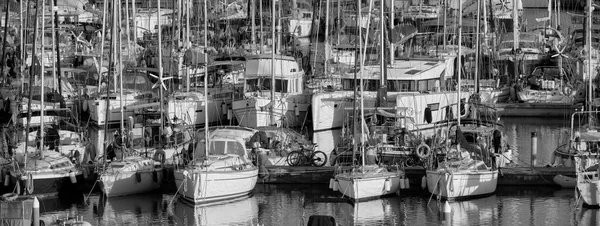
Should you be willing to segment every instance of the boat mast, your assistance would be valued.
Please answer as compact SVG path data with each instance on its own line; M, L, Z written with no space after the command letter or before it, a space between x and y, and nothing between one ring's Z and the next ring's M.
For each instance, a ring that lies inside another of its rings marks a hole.
M394 25L395 21L394 6L394 0L390 1L390 10L389 8L390 14L390 28L389 32L393 34ZM389 49L390 53L390 65L392 65L393 67L395 57L394 44L391 40ZM383 5L382 8L383 10Z
M255 54L256 42L256 33L255 28L256 30L255 16L256 18L255 0L250 0L250 5L251 23L251 53L254 54Z
M161 0L157 0L157 6L158 10L157 15L158 21L157 19L158 34L157 39L158 37L157 43L158 41L158 57L159 81L159 108L160 112L161 124L160 131L164 133L164 126L163 103L163 76L162 53L162 30L161 19L162 13L161 4ZM159 144L162 145L162 133L159 137ZM206 82L204 85L206 86Z
M461 102L461 92L462 60L462 26L462 1L457 1L458 3L458 25L459 23L458 30L458 42L457 63L457 93L458 113L459 117L457 117L458 128L460 127L461 111L460 100ZM460 150L460 142L457 142L457 150Z
M208 139L209 137L208 132L209 134L208 125L208 96L207 98L208 92L207 86L208 78L207 80L208 74L208 55L207 51L208 45L208 26L207 19L208 21L207 1L209 0L204 0L204 45L205 43L204 58L205 63L204 72L205 76L204 77L204 96L205 100L204 119L205 121L204 126L205 152L205 156L208 157L208 151L209 143Z
M7 42L8 25L9 11L9 5L10 1L6 1L5 15L3 40L2 49L2 56L1 61L3 65L4 65L5 59L5 53ZM0 68L0 75L3 75L4 73L4 66L3 66L1 67ZM5 79L8 79L8 75L7 78Z
M325 52L324 69L324 73L327 73L328 71L328 63L327 63L329 59L329 46L328 48L329 40L329 14L330 0L326 0L326 4L325 27Z
M31 111L32 97L33 93L32 91L34 82L35 82L34 68L36 68L35 64L37 58L35 53L37 36L38 22L38 11L39 7L35 7L34 24L33 34L31 59L31 65L29 69L29 81L28 100L27 107L28 115L27 113L26 133L29 131L31 119ZM25 163L28 161L26 161L28 150L28 145L25 145ZM44 68L40 61L40 67ZM21 51L26 51L24 47ZM35 0L38 6L38 0ZM26 144L28 138L25 139ZM27 14L28 19L30 14ZM23 48L25 45L23 43ZM29 6L29 0L28 3Z
M588 62L587 67L588 75L589 79L588 84L588 92L587 96L588 96L587 100L588 110L592 112L592 98L593 100L592 91L592 69L593 71L592 62L592 34L591 30L592 26L592 17L594 8L592 4L592 0L587 0L587 23L586 38L587 58ZM590 126L592 125L592 121L591 117L588 117L588 125Z
M53 3L52 11L54 12L54 20L52 20L53 26L53 30L55 31L52 31L53 35L52 39L55 44L56 50L55 52L56 56L55 60L53 60L53 73L54 73L53 77L55 77L56 76L58 84L58 92L61 96L63 95L62 90L61 74L60 55L60 50L59 46L60 44L59 40L60 36L59 37L58 17L58 13L55 7L57 7L57 0L54 0ZM62 108L67 106L63 106L65 102L61 102L60 107ZM54 53L53 56L54 58Z
M115 5L115 0L111 0L111 11L113 11L111 22L111 31L109 51L109 62L107 78L106 84L105 111L104 138L104 151L106 151L108 145L108 122L110 110L110 103L109 99L110 95L110 82L114 74L115 67L114 66L114 62L115 62L114 58L115 50L114 52L115 40L115 23L116 23L114 11ZM103 155L103 170L105 169L107 160L106 152ZM108 0L104 1L105 6L103 15L106 16L106 12L109 10L107 4ZM99 79L102 77L101 68L98 69L100 74ZM104 57L101 54L101 58ZM101 59L101 63L103 60ZM105 20L105 18L102 19Z
M104 0L103 4L102 25L100 49L100 61L97 69L98 77L98 87L102 86L101 85L102 79L102 70L104 59L104 49L105 39L106 25L105 27L106 21L106 16L108 9L108 0ZM109 63L109 69L111 65ZM112 51L112 49L108 48ZM109 57L112 57L112 53L111 56Z
M276 21L275 14L275 2L271 2L271 17L272 15L271 24L271 29L272 37L271 35L272 42L271 63L271 103L269 107L270 115L270 124L272 125L276 123L274 116L274 111L273 102L275 98L275 45L275 25Z
M41 61L40 65L41 67L40 72L41 76L41 104L40 109L41 107L40 116L40 129L39 127L40 133L40 158L43 158L44 142L44 99L45 94L44 89L44 76L45 78L44 71L44 52L45 42L44 38L45 34L45 0L42 0L42 7L41 30Z
M514 66L513 71L514 69L513 79L516 81L519 77L519 70L518 65L519 65L517 57L517 50L519 47L519 30L518 25L519 27L518 19L517 4L514 0L513 3L513 40L514 60L513 62Z
M476 37L476 46L475 65L475 69L474 73L475 81L475 93L479 93L480 89L479 71L480 55L480 45L481 47L480 40L480 33L481 33L480 29L481 25L480 26L481 18L480 19L481 12L480 14L481 8L481 0L477 0L477 11L476 22L477 26L476 31L477 32Z
M124 128L124 119L123 88L123 68L124 68L122 60L122 49L123 49L121 28L122 28L121 21L122 23L122 1L118 0L117 3L119 7L117 8L118 10L117 14L118 20L115 20L119 23L114 23L118 25L118 26L115 32L118 34L114 37L117 37L118 45L114 48L117 48L118 52L117 57L118 55L118 69L117 67L119 78L119 93L120 97L119 99L121 119L120 120L120 127L121 133L120 137L122 145L125 145L124 134L126 134ZM131 50L129 47L129 36L127 33L128 45L128 54L131 54ZM128 25L126 27L129 31L129 21L127 20L126 24ZM162 101L162 96L161 99Z
M52 79L53 77L52 85L56 91L57 87L55 82L58 81L58 92L61 97L62 93L60 87L60 80L57 80L57 73L56 75L57 64L61 64L58 61L61 59L57 57L54 52L54 47L58 45L58 40L56 40L55 37L55 31L58 29L55 29L55 22L53 19L52 14L54 11L54 5L51 5L50 4L51 10L50 9L51 15L49 16L51 24L50 28L51 32L51 47L52 73ZM56 48L56 54L58 54L59 50L60 49ZM61 100L60 106L62 109L63 105ZM52 2L48 3L52 4Z
M355 139L357 130L357 126L356 107L356 99L358 95L357 70L353 70L354 72L353 84L354 89L353 100L352 123L353 128L352 132L353 138L352 160L353 158L352 164L355 165L354 157L358 148L358 144ZM361 0L357 0L357 12L356 27L360 29L358 29L358 43L359 47L358 50L358 54L359 65L362 66L362 43L361 20L360 14L361 10ZM361 72L362 74L362 67L360 67ZM355 61L355 67L357 66ZM355 41L355 46L357 43ZM340 19L337 20L341 21ZM339 3L338 6L339 8Z

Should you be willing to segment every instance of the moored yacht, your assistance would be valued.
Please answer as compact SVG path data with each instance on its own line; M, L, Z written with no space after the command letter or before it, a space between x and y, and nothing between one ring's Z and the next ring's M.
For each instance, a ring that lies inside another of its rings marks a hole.
M198 136L199 140L194 150L192 160L184 166L175 170L175 184L183 200L195 204L202 204L229 200L249 195L253 190L256 184L258 177L258 167L255 166L250 159L249 152L251 148L246 146L246 140L243 138L249 138L254 134L254 130L250 129L231 127L226 127L221 129L210 130L208 135ZM208 144L205 143L205 137L208 137Z
M240 126L256 128L255 127L276 125L292 127L301 126L305 119L310 103L310 94L304 91L304 72L294 58L277 54L273 60L270 54L247 57L245 76L244 93L244 99L239 99L234 101L232 106L234 114Z

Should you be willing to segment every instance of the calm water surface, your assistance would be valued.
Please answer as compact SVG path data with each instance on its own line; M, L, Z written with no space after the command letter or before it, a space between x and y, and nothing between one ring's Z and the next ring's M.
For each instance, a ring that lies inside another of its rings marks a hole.
M257 185L254 195L231 202L207 206L191 206L175 198L174 194L163 194L157 193L105 199L98 194L93 194L87 202L82 196L74 200L56 199L43 199L41 206L43 218L49 219L67 215L78 215L94 225L271 225L306 225L309 216L317 214L334 216L339 225L549 225L600 225L600 210L581 208L573 196L573 189L563 189L532 187L499 187L497 193L489 197L467 201L450 202L452 211L447 218L440 210L440 205L435 199L430 201L427 195L403 195L359 203L354 206L344 203L312 202L303 207L305 200L325 194L331 195L325 184L303 186L291 185Z

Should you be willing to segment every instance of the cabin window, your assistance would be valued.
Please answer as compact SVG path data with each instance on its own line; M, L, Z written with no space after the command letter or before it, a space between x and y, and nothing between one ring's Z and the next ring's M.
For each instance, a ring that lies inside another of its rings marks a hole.
M404 92L415 91L414 88L414 86L415 82L413 81L407 80L409 81L395 80L389 80L387 81L388 91L391 92Z
M276 79L275 82L275 92L279 92L286 93L288 92L288 81L286 80Z
M225 151L225 141L214 141L210 143L209 154L221 155L225 155L226 154Z
M244 156L245 154L245 149L243 145L238 142L230 141L228 143L227 141L228 153L229 154L235 154L239 156Z

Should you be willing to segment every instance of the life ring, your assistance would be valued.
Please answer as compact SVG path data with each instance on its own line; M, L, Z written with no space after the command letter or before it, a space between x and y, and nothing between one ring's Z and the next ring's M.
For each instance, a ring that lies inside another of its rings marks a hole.
M165 162L165 154L164 150L160 149L156 151L155 152L153 158L153 160L160 162L162 166Z
M563 95L569 96L570 94L571 96L572 91L572 87L571 89L570 85L565 85L562 90Z
M427 144L423 143L416 148L416 154L421 158L427 158L431 153L431 149Z
M34 190L34 186L32 174L28 174L27 176L26 183L26 188L27 194L33 194Z
M18 194L16 193L7 193L2 195L2 199L6 201L13 201L17 199L18 198Z

